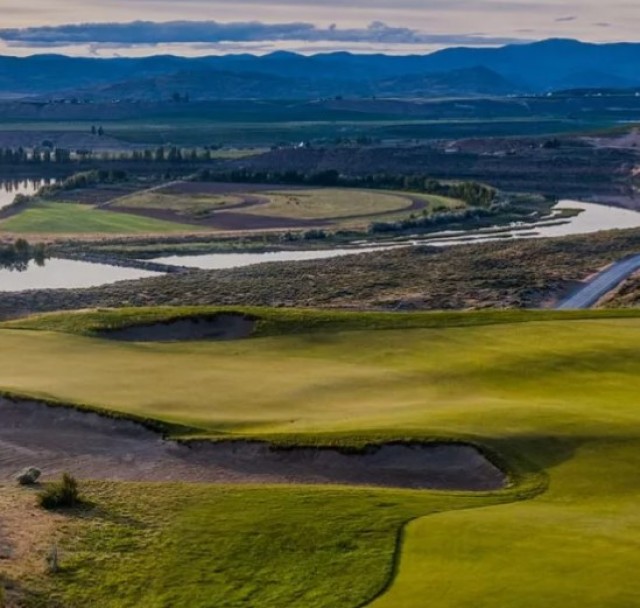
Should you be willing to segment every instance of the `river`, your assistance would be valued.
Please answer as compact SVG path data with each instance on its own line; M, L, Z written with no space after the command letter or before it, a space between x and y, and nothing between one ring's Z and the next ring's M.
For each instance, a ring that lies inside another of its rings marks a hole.
M130 268L62 259L53 258L46 261L43 266L38 266L34 261L30 263L27 270L23 271L0 269L0 292L14 292L30 290L67 288L65 289L94 287L125 280L131 280L159 276L160 273Z
M55 183L55 179L45 179L41 178L33 179L30 178L13 180L0 179L0 209L8 206L14 201L15 197L19 194L30 196L34 194L43 186Z
M566 209L579 210L579 214L568 218L556 216L534 224L526 224L463 232L442 232L426 236L404 237L378 245L365 241L350 247L310 251L287 251L260 253L228 253L161 257L151 261L163 264L185 266L202 269L230 269L271 262L287 262L319 260L421 245L429 245L442 247L473 243L530 238L558 237L593 233L603 230L631 228L640 228L640 213L624 209L591 203L564 200L555 207L556 213ZM44 268L31 263L25 272L0 270L0 292L12 292L35 289L74 288L94 287L119 281L158 276L157 272L86 262L57 259L47 260Z
M428 237L417 237L410 242L405 240L405 244L421 244L437 246L449 246L473 243L488 242L510 239L563 237L590 234L606 230L640 228L640 213L636 211L593 203L569 200L563 200L554 207L554 212L558 213L567 210L580 211L577 215L567 218L555 217L532 224L521 224L516 226L472 231L437 233Z
M207 254L188 256L173 256L157 258L151 261L163 264L185 266L211 270L218 269L229 269L249 266L257 264L273 262L283 262L306 261L335 258L353 254L374 252L384 250L392 247L374 246L370 247L361 247L306 251L286 251L259 253L231 253Z
M640 213L625 209L581 201L563 200L554 207L554 215L537 223L488 228L479 230L439 232L426 236L401 237L388 242L384 245L377 245L368 241L362 241L351 248L343 248L315 251L295 251L260 253L244 253L232 254L228 253L162 257L151 261L165 264L188 266L201 269L229 269L270 262L286 262L325 259L413 246L427 245L443 247L467 244L529 238L561 237L593 233L605 230L633 228L640 228ZM560 214L566 210L580 211L572 217L564 217Z

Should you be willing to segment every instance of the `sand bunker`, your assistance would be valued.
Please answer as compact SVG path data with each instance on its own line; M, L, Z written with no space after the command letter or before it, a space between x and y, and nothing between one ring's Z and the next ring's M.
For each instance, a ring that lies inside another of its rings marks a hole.
M55 477L66 471L85 479L128 481L170 481L228 483L281 483L369 485L390 487L480 491L504 488L506 476L473 446L459 444L408 445L388 445L370 449L363 455L347 455L332 449L299 449L277 450L262 442L198 442L187 445L165 440L135 422L112 419L63 407L51 407L35 402L15 402L0 398L0 480L7 480L24 467L35 466L43 470L45 479Z
M179 319L157 323L129 326L124 328L105 330L98 334L103 337L115 340L139 342L163 342L201 340L238 340L250 337L254 330L256 321L249 316L233 314L219 314L211 317L198 317Z

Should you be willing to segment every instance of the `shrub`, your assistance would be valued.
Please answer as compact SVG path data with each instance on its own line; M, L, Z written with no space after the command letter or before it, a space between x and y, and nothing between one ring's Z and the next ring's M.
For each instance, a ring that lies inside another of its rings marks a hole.
M50 510L69 508L76 507L82 503L77 480L69 474L65 473L62 478L61 482L50 484L39 496L39 503L41 507Z
M26 486L35 485L40 477L41 475L41 471L34 467L30 467L25 469L16 475L16 481L21 485Z

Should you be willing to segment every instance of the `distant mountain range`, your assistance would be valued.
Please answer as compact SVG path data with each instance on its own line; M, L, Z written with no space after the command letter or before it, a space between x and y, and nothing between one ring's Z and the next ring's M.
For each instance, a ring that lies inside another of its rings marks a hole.
M69 92L74 96L95 101L114 99L160 101L175 98L181 100L240 99L281 99L293 97L307 99L341 96L354 97L423 97L505 95L524 91L492 70L480 67L440 73L410 74L373 80L347 80L325 77L291 77L255 72L237 72L210 70L193 70L129 80L120 83Z
M193 100L274 98L311 99L322 97L398 97L501 96L532 93L537 94L566 89L629 89L640 86L640 43L591 44L570 40L555 39L531 44L513 45L497 48L452 48L426 55L399 56L334 53L306 56L285 52L278 52L263 56L233 55L192 58L169 56L106 59L74 58L56 55L42 55L25 58L0 57L0 96L13 97L21 95L44 98L60 97L96 100Z

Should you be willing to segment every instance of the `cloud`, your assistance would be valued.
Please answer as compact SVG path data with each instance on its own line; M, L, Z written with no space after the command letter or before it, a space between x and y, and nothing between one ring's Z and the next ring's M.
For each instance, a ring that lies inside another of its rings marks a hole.
M0 29L0 39L11 46L41 48L81 45L121 45L202 44L299 41L312 42L400 44L417 45L454 45L493 46L527 41L509 37L499 37L480 34L430 34L404 27L394 27L377 20L364 28L341 28L334 24L326 28L304 22L269 24L257 21L224 23L213 21L174 21L161 23L145 21L136 21L127 23L93 23L50 26Z

